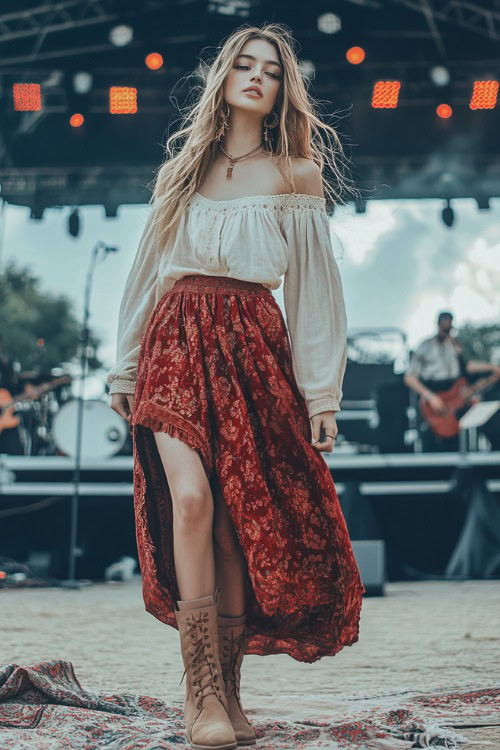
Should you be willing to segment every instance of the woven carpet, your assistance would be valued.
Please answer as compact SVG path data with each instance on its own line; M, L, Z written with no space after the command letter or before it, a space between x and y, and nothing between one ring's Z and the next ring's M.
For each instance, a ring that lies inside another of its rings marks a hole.
M246 712L257 733L256 749L277 750L318 750L322 748L364 750L396 750L415 747L459 748L466 739L460 731L463 727L500 726L500 684L486 686L463 685L426 691L408 691L376 696L318 696L307 694L304 681L304 698L280 694L272 698L244 702ZM70 661L54 660L26 666L8 664L0 667L0 750L98 750L165 750L186 746L182 705L182 699L177 699L168 704L152 696L126 693L106 694L85 690L81 685Z

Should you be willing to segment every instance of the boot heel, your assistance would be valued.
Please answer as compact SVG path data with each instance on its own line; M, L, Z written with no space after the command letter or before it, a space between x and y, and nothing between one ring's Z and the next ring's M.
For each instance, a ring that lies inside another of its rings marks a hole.
M239 617L225 617L219 616L218 623L219 652L225 687L225 694L228 706L228 715L234 730L238 746L256 745L256 733L245 714L240 700L240 676L241 666L245 650L245 614Z

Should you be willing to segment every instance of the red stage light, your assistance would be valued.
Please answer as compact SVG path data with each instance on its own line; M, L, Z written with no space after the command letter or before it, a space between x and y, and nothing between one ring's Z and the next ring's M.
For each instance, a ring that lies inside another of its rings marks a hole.
M153 52L146 56L145 61L147 67L152 70L157 70L163 66L163 58L161 54Z
M41 111L41 89L40 84L34 83L17 83L13 85L13 93L14 109L17 111Z
M110 114L129 114L137 112L137 88L114 86L110 88Z
M452 108L447 104L441 104L436 108L436 112L438 116L445 119L451 117L452 113Z
M474 81L473 93L471 98L470 107L472 109L492 109L496 106L499 84L497 80L488 80L484 81Z
M84 116L79 113L76 113L71 116L70 121L70 125L74 127L79 127L83 124L84 120Z
M398 104L398 98L401 85L400 81L377 81L374 86L372 98L372 107L377 108L396 108Z
M347 50L346 54L346 58L348 62L355 65L359 64L364 61L366 55L364 49L358 46L354 46Z

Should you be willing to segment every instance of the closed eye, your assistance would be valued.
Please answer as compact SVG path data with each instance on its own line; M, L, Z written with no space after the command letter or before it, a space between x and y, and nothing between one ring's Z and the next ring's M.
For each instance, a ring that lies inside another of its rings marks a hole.
M280 78L280 75L272 73L273 72L267 71L266 71L271 77L277 80L281 79ZM241 65L234 65L233 67L237 69L249 69L249 66Z

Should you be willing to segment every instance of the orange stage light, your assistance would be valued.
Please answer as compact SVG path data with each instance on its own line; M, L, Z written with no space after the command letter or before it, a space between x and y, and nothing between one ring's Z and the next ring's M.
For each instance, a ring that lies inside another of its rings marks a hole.
M145 61L147 67L152 70L157 70L163 66L163 58L161 54L153 52L146 56Z
M484 81L474 81L473 93L471 98L470 105L470 109L492 109L496 106L499 84L497 80L488 80Z
M137 89L130 87L114 86L110 88L110 114L131 114L137 112Z
M13 85L13 93L14 109L17 111L41 111L41 89L40 84L34 83L17 83Z
M70 121L70 125L73 127L79 127L83 124L84 120L84 119L83 115L79 113L76 113L71 116Z
M436 108L436 112L438 116L445 119L451 117L452 113L452 108L447 104L441 104Z
M347 50L346 54L346 58L348 62L355 65L359 64L365 60L365 53L364 49L358 46L354 46Z
M372 107L377 108L396 108L398 104L398 98L401 85L400 81L377 81L374 86L372 98Z

